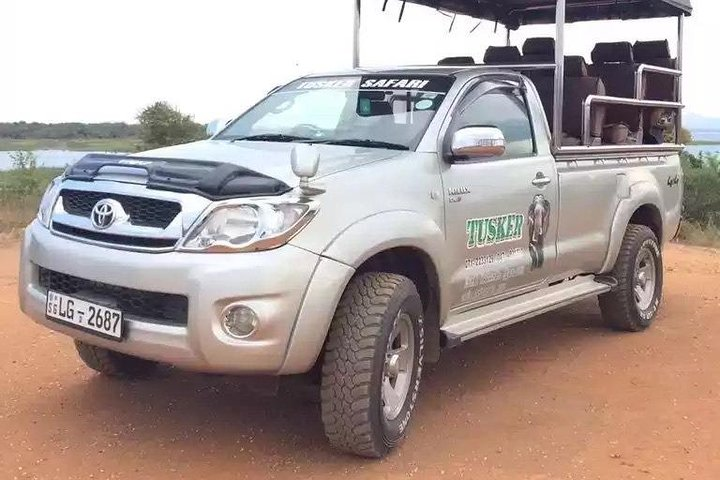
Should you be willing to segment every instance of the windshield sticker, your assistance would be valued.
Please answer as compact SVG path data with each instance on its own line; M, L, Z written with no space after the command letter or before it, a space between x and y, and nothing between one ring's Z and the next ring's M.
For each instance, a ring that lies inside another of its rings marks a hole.
M357 88L359 80L356 76L352 78L323 79L308 81L303 81L294 87L296 90L315 89L340 89Z
M467 244L468 249L478 248L516 240L521 240L523 236L524 215L514 213L499 216L482 218L470 219L466 220Z
M537 194L533 199L528 212L529 248L531 259L531 270L542 268L544 261L544 240L549 226L550 208L550 202L546 200L542 194Z
M359 86L362 88L372 88L395 89L414 89L421 90L429 84L430 80L408 79L367 79Z
M419 75L411 77L385 77L377 75L374 76L366 75L362 77L359 88L366 90L411 90L446 94L452 85L454 78L449 76L435 75Z
M454 81L454 77L441 75L419 75L411 77L384 77L377 75L366 75L362 76L344 76L307 78L296 80L289 85L272 93L278 93L292 91L333 89L344 90L379 90L390 91L407 90L421 92L425 95L438 94L446 94Z
M425 99L418 101L415 105L415 109L420 110L425 110L431 108L434 104L432 100L426 99Z

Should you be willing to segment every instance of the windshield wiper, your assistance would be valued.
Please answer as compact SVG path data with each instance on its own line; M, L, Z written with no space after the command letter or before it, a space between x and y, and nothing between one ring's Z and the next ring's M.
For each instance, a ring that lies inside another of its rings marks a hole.
M355 146L373 148L380 148L398 150L409 150L409 147L405 145L369 139L354 139L335 139L321 140L314 143L349 146Z
M230 142L241 141L257 141L280 142L307 141L312 140L311 138L299 136L283 134L271 133L261 134L232 138Z

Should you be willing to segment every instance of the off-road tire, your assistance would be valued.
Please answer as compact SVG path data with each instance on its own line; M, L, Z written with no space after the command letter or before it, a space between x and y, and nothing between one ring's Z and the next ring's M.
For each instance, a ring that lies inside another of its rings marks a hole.
M361 274L352 279L342 297L332 322L324 354L322 373L321 400L322 419L326 435L332 445L340 450L366 457L379 458L385 455L405 437L409 421L417 398L422 370L424 339L422 303L415 286L410 279L396 274L372 272ZM388 421L383 413L382 394L386 350L390 348L389 340L401 310L410 317L413 328L414 348L412 372L408 389L402 408L394 419Z
M141 378L149 375L157 368L157 363L152 361L139 358L127 355L100 347L90 345L75 339L75 346L81 360L90 368L104 375L112 377L133 378Z
M635 332L645 330L650 326L657 315L662 298L663 276L662 256L657 238L651 229L643 225L630 224L626 230L616 263L611 274L617 281L617 286L610 292L599 296L599 303L604 321L610 327L617 330ZM649 249L654 258L656 274L654 294L651 304L643 310L639 308L634 297L635 275L636 262L640 253L644 249Z

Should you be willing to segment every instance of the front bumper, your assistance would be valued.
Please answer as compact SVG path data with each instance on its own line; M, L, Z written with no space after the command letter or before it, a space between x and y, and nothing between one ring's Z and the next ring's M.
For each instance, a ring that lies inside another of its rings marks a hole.
M312 367L323 345L329 324L345 285L354 272L351 267L290 245L264 252L220 254L168 253L139 253L94 246L56 236L35 221L26 230L22 246L19 290L21 309L37 323L82 341L127 354L171 364L191 370L216 373L289 374L305 372ZM40 285L38 275L39 267L102 283L140 290L185 295L188 299L188 326L163 325L127 316L126 335L122 342L107 340L47 319L45 315L46 290ZM226 305L239 302L256 311L261 320L257 331L247 339L236 339L227 335L221 327L220 314Z

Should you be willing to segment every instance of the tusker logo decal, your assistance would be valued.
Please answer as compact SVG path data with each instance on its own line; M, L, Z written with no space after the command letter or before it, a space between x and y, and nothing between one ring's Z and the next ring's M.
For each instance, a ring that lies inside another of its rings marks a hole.
M314 89L337 89L352 88L356 87L358 82L357 78L353 78L345 79L342 78L338 79L323 79L319 80L305 81L296 86L297 90Z
M523 235L524 215L513 213L499 216L473 219L466 220L467 244L467 249L479 248L500 243L522 239Z
M528 214L529 248L531 259L531 270L542 268L544 261L544 240L549 226L550 208L550 204L543 195L539 194L534 197L529 209Z

